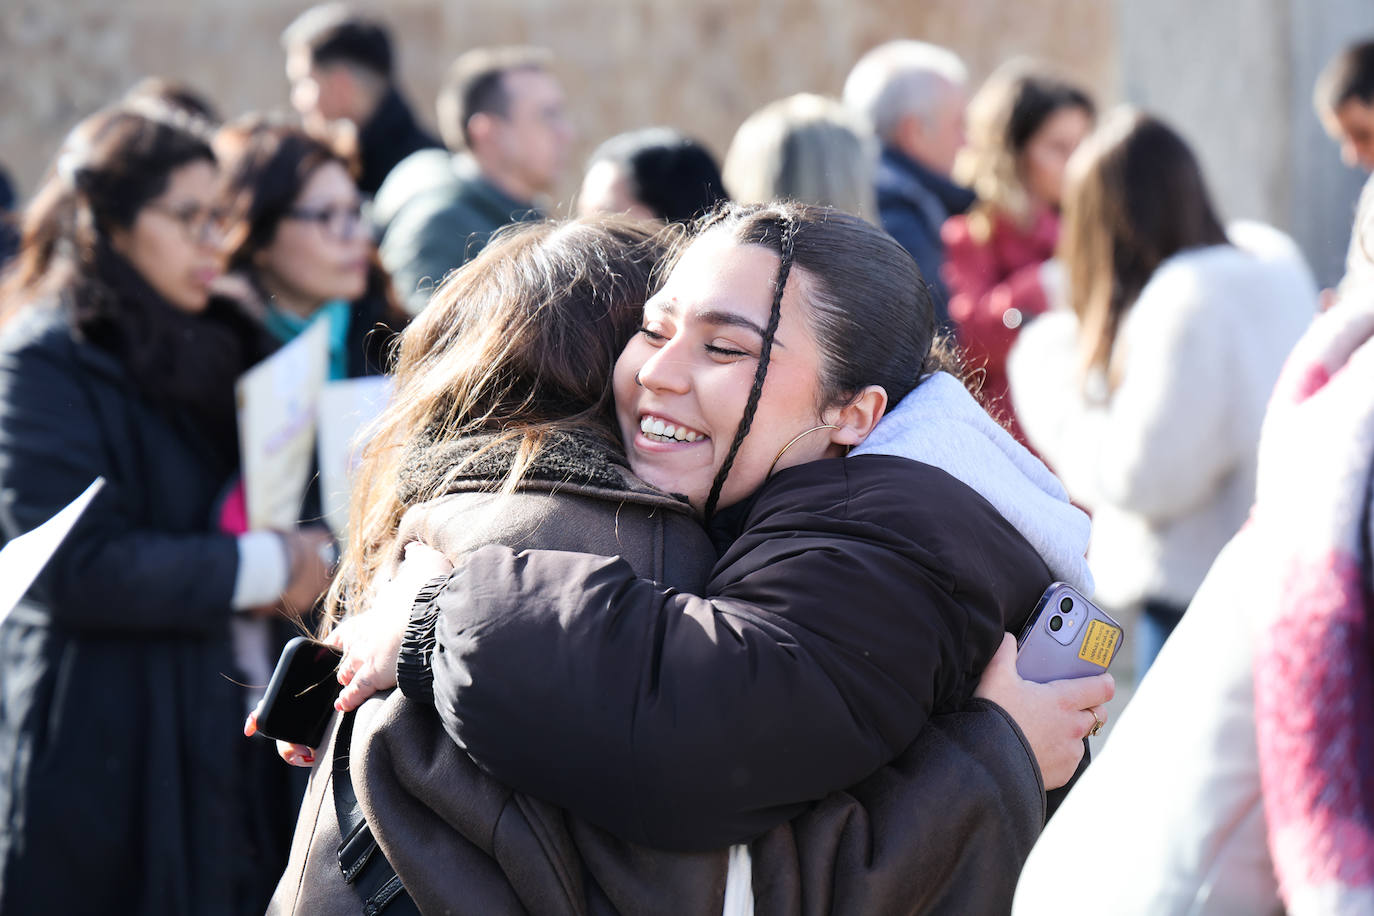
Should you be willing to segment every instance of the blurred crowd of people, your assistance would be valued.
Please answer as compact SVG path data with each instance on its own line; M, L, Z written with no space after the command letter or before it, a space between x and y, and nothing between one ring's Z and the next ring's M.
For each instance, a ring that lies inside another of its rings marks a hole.
M525 46L466 50L444 75L432 136L397 87L395 49L385 24L333 3L305 11L281 35L293 115L253 112L222 120L214 102L177 83L149 78L74 127L23 206L0 178L0 206L19 213L0 230L0 538L34 530L101 476L107 484L0 631L0 911L191 913L416 911L493 912L1001 912L1036 913L1345 913L1374 909L1374 655L1370 621L1374 387L1374 189L1361 202L1341 287L1320 292L1299 247L1275 226L1223 220L1188 141L1157 113L1102 109L1091 88L1036 60L1010 59L975 87L957 53L917 40L888 41L856 61L838 99L805 92L769 103L742 122L722 160L679 128L653 124L603 140L586 163L570 221L549 200L566 176L575 120L549 51ZM393 375L397 387L354 494L348 544L335 543L312 485L293 527L253 528L246 516L236 380L287 344L323 325L331 381ZM356 790L375 844L355 864L391 863L369 890L347 868L348 818L329 781L348 780L349 726L325 748L277 747L240 736L283 643L299 631L332 633L358 696L393 685L439 709L390 708L358 719L353 762L375 774L403 736L430 755ZM1044 692L1011 674L997 647L1051 579L1070 582L1125 624L1138 689L1099 756L1086 771L1077 758L1106 717L1107 680ZM1374 170L1374 42L1336 56L1315 86L1315 109L1347 165ZM615 696L645 689L633 726L742 758L717 794L691 786L707 759L618 745ZM758 681L676 661L710 654L667 614L735 622L708 632L712 646L747 646ZM520 534L527 546L627 559L615 568L467 552ZM889 475L836 496L812 463L844 458ZM716 463L680 478L658 453L710 440ZM695 325L764 273L760 311ZM864 538L890 528L883 550L934 558L916 581ZM406 610L391 637L352 623L390 600ZM902 595L926 595L933 623L888 625ZM795 493L848 508L793 507L774 485L786 477ZM659 762L650 775L613 769L612 752ZM573 487L582 515L549 514L560 485ZM388 671L347 640L390 645ZM520 497L499 521L489 517L492 492ZM739 384L692 387L739 363ZM691 390L694 418L661 407ZM822 597L871 624L824 616ZM787 788L759 788L737 774L760 771ZM404 560L411 539L446 556ZM636 574L676 589L651 597ZM543 607L557 634L521 614ZM578 536L532 536L556 521ZM402 648L426 620L424 651Z

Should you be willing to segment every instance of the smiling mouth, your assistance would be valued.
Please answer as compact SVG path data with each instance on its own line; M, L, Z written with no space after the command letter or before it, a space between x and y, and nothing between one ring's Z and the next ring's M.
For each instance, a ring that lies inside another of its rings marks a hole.
M641 432L644 436L652 441L665 442L694 442L708 440L708 436L686 427L670 423L662 419L648 415L641 417L640 428Z

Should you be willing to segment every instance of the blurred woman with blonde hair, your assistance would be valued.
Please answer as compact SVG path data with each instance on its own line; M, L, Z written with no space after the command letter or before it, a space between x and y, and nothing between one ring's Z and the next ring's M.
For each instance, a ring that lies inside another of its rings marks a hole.
M984 369L983 394L989 409L1006 421L1013 434L1024 440L1008 400L1004 361L1021 325L1047 309L1046 289L1056 284L1042 267L1053 256L1059 233L1059 210L1064 171L1069 156L1092 127L1095 106L1085 92L1030 61L1018 60L1005 64L990 76L970 103L968 114L968 142L955 164L954 179L974 190L979 200L967 215L952 216L941 230L947 253L942 275L951 293L949 312L972 368Z
M726 156L723 171L724 183L732 198L742 203L763 203L784 199L833 208L874 220L877 213L873 182L878 146L867 126L837 100L804 92L770 103L747 118L737 131Z

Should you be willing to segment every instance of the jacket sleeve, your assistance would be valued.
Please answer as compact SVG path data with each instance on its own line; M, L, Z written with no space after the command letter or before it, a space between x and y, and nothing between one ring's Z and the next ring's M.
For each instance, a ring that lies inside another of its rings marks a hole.
M1018 417L1031 440L1061 477L1072 496L1090 508L1105 501L1160 524L1186 514L1215 491L1219 482L1238 464L1243 446L1232 432L1231 394L1237 379L1227 361L1225 309L1209 309L1206 293L1192 274L1177 270L1151 281L1128 315L1117 344L1124 362L1119 386L1103 401L1088 399L1078 375L1077 322L1071 313L1054 313L1025 328L1008 367Z
M521 791L549 800L628 839L668 849L712 849L755 836L795 815L805 803L857 782L900 753L916 736L937 701L965 676L967 642L988 644L972 654L986 662L1001 635L1001 620L974 628L934 574L913 574L913 556L862 532L811 534L790 518L786 536L762 537L743 559L751 573L710 584L711 599L681 594L639 579L622 559L543 551L520 553L489 545L475 552L434 601L433 702L452 737L495 777Z
M902 901L901 912L1008 913L1019 873L1045 821L1045 797L1038 767L1021 731L1004 711L988 701L971 700L961 711L933 717L917 740L891 763L852 788L832 794L784 827L765 835L753 846L755 860L773 880L754 886L757 908L769 912L820 912L807 906L806 901L824 901L825 912L844 913L896 912L893 901Z
M1047 302L1039 280L1040 263L1029 264L1009 274L1002 275L993 261L990 246L977 244L970 235L962 217L956 217L947 222L941 234L945 242L944 278L950 291L950 315L971 366L1002 366L1022 324L1046 311Z
M34 585L58 621L71 628L125 632L158 631L205 632L222 625L230 610L237 559L236 538L222 534L177 534L140 528L135 498L123 476L130 468L118 467L103 432L106 427L70 364L64 363L50 350L32 345L0 356L0 524L7 539L36 528L82 492L98 476L106 477L106 484Z

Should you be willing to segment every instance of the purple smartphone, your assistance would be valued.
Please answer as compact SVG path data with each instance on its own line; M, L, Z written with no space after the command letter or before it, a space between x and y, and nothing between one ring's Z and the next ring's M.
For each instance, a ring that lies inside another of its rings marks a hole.
M1071 586L1057 581L1044 592L1018 640L1017 671L1023 678L1040 683L1061 679L1095 675L1106 671L1124 641L1124 631L1119 624Z

